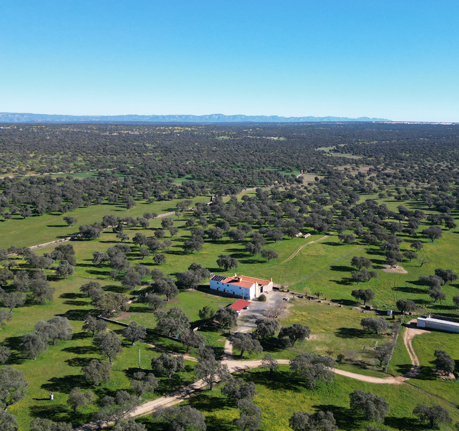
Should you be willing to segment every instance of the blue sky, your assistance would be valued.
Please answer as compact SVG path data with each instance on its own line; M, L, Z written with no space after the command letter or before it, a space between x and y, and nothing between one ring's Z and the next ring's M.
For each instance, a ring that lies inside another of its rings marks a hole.
M22 112L85 115L144 114L209 114L214 113L254 115L380 117L396 120L432 121L459 121L459 0L437 0L365 0L276 1L268 0L167 0L0 0L0 112Z

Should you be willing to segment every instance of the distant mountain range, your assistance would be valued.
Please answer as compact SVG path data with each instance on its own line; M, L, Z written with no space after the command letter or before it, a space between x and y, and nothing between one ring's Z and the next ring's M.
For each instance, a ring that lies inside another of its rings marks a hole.
M196 116L194 115L125 115L103 116L85 116L63 115L34 114L28 113L0 113L0 123L85 123L89 122L110 123L131 123L133 122L142 123L231 123L252 122L259 123L284 123L307 122L360 122L391 121L386 119L363 117L355 118L326 116L328 117L321 117L307 116L303 117L259 116L233 115L216 114Z

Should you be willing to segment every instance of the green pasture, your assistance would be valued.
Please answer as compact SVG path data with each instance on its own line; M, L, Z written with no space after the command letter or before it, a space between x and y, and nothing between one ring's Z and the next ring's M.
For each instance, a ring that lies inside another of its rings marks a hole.
M24 372L26 380L29 384L26 398L8 409L12 414L16 415L21 429L27 429L27 425L33 417L41 417L59 421L71 422L75 425L89 422L92 414L97 411L97 401L107 395L113 396L119 389L130 390L129 378L139 370L139 349L141 369L151 370L150 362L153 357L159 356L159 352L148 345L149 339L144 343L137 343L132 347L130 342L123 340L123 351L113 363L110 382L94 387L85 380L80 370L93 359L102 359L97 350L92 344L92 338L81 331L82 322L71 321L75 332L72 340L58 342L57 346L50 346L48 351L38 357L36 361L31 361L23 357L21 353L16 353L10 362L18 369ZM165 376L161 378L160 386L155 394L145 394L142 400L154 399L179 387L190 383L195 380L192 370L194 363L187 361L186 370L169 381ZM89 389L93 390L96 396L96 403L85 408L76 416L66 403L68 395L73 388L78 386L84 390ZM110 324L110 329L116 331L120 337L122 328ZM49 401L49 391L54 392L54 402Z
M102 205L96 205L71 211L63 215L59 213L47 214L37 217L31 217L24 219L18 215L14 216L11 220L7 221L2 220L0 223L0 248L6 249L12 245L19 247L27 247L52 241L79 233L77 228L81 225L91 224L95 222L101 222L104 215L113 214L119 217L141 217L145 212L161 214L161 213L175 211L176 205L180 200L172 200L170 201L160 201L149 204L137 201L137 205L129 210L118 204L103 203ZM77 225L70 227L62 220L66 216L76 217L78 221ZM209 198L201 196L193 199L193 202L207 202Z
M56 174L46 175L57 179L59 180L57 181L61 181L65 179L65 177L70 176L76 178L81 178L98 177L98 171L84 171L80 172L75 172L60 174ZM116 174L113 169L112 174Z
M159 338L151 337L133 347L123 339L123 352L114 363L112 370L112 381L95 389L85 382L80 372L81 367L85 366L92 358L101 359L100 355L92 345L92 338L81 332L84 317L92 308L88 299L78 291L78 287L90 280L76 276L50 283L56 289L53 301L44 304L21 307L14 310L12 320L0 330L1 343L11 348L13 355L7 363L24 372L26 380L29 384L26 398L9 409L13 415L17 415L20 429L26 429L32 417L44 417L59 421L70 421L77 425L90 421L90 417L98 408L90 405L75 416L66 403L68 394L72 388L78 386L84 389L93 389L99 399L106 395L113 395L118 389L129 389L129 378L138 368L139 348L141 352L141 367L148 370L153 356L160 354L148 344L155 344L168 349L177 350L177 343ZM75 331L72 340L58 342L57 346L52 346L35 361L27 359L19 349L21 338L25 333L32 332L36 323L40 320L47 320L56 315L62 315L68 318ZM192 370L193 363L189 363L186 371L180 374L181 381L177 378L170 381L163 379L157 394L149 397L145 394L144 399L154 398L184 384L194 381ZM111 329L116 331L121 336L122 326L109 325ZM50 390L56 395L53 404L48 400ZM99 280L105 289L111 289L112 284Z
M439 313L457 315L458 311L452 301L452 297L459 294L458 283L446 284L442 289L448 298L442 303L434 303L428 295L428 287L417 284L420 276L433 275L436 268L452 269L456 274L459 270L459 266L456 257L459 250L459 242L456 232L444 231L443 237L433 243L421 237L413 238L401 236L405 241L401 246L402 252L409 249L409 244L414 240L421 240L424 244L424 248L418 255L426 260L422 267L419 261L405 261L400 264L408 272L407 274L389 273L380 270L385 262L385 256L381 254L378 248L356 243L349 245L340 244L337 237L333 236L309 248L305 247L293 260L289 265L302 265L305 271L301 280L292 280L291 289L301 292L310 292L321 291L327 299L338 299L348 301L353 301L351 294L352 290L357 288L372 289L375 293L374 306L393 308L398 299L412 299L420 308L420 312L425 313L431 311ZM354 255L368 257L373 263L372 269L378 270L378 278L357 285L351 278L351 271L356 269L350 266L350 261ZM285 268L284 273L293 274Z
M320 384L315 390L308 390L295 380L287 366L281 366L278 372L271 377L267 371L258 369L251 370L241 375L244 380L254 382L258 393L253 402L262 408L262 422L261 431L281 431L289 429L288 424L289 418L297 411L315 412L319 410L331 411L337 421L338 429L352 431L363 430L370 425L377 425L366 422L362 416L351 411L349 407L349 394L358 389L366 392L370 391L377 395L385 398L390 405L390 411L382 427L391 430L399 430L420 431L426 429L411 413L418 403L424 403L430 406L433 401L428 394L412 386L406 384L398 386L379 384L372 384L354 380L340 376L336 376L333 384ZM237 431L232 421L239 417L239 411L231 401L221 394L220 386L211 391L206 391L184 402L200 411L206 416L207 430ZM459 413L452 405L442 400L434 400L447 409L454 421L459 420ZM146 425L150 431L156 429L149 416L137 419ZM442 426L443 431L452 430L452 427Z
M395 348L394 348L392 357L388 367L388 373L394 376L402 375L408 372L411 368L411 360L403 340L403 335L406 328L402 326ZM405 318L405 323L410 320Z
M161 227L161 218L151 220L149 228L145 229L140 227L132 228L125 228L124 232L130 237L130 241L124 242L131 247L132 251L128 257L132 265L140 263L151 268L157 267L167 274L173 274L186 270L191 263L195 262L215 273L225 273L222 269L218 268L216 261L220 254L228 254L238 258L239 265L237 269L225 272L229 275L236 272L250 276L273 278L276 282L283 276L287 285L303 276L303 263L296 257L286 264L281 263L292 255L298 248L310 241L319 239L323 235L313 235L306 239L301 238L285 239L276 243L268 241L265 248L271 248L277 251L279 258L268 262L260 256L250 256L245 249L245 242L233 242L225 235L223 239L214 242L206 239L202 251L189 254L184 253L182 247L183 242L191 236L190 229L185 226L186 220L172 215L173 223L181 230L172 239L167 231L164 239L172 240L172 246L166 254L167 263L159 266L154 263L152 256L142 259L138 254L138 247L132 243L132 239L136 233L141 233L147 236L153 236L156 229ZM92 265L92 252L97 251L104 251L120 242L110 229L101 233L101 238L91 241L73 241L77 262L75 269L77 275L101 279L109 278L110 267L106 264L99 267ZM300 253L314 253L314 248L320 244L312 244L305 247ZM55 246L49 246L35 251L39 254L52 251ZM319 250L318 256L322 255Z
M311 302L305 299L298 299L288 310L288 316L280 322L283 327L298 323L309 326L311 330L311 337L303 343L297 343L295 348L291 348L271 354L276 357L290 359L301 353L310 352L324 355L328 354L335 358L340 354L344 354L347 362L362 360L373 365L373 350L376 345L389 343L392 339L390 330L385 334L373 334L363 330L360 324L362 318L373 316L345 307L340 308L335 305L326 305L329 303L319 303ZM387 323L392 324L391 319Z
M454 404L459 407L459 381L456 379L443 379L434 375L432 371L435 367L435 358L434 354L435 350L442 350L449 354L456 362L456 376L459 375L459 334L449 333L431 330L431 332L426 332L421 335L417 335L413 340L413 347L420 362L421 366L421 373L415 378L410 380L410 384L430 393L435 397L444 399Z
M181 307L193 323L200 321L199 314L199 310L205 306L209 306L216 310L221 306L225 307L235 301L236 299L226 298L198 291L187 290L185 291L181 291L177 297L172 299L166 303L165 310L167 310L173 307ZM152 311L145 303L136 302L131 305L129 312L123 314L123 318L119 320L127 324L133 321L152 329L156 326L156 320Z
M458 316L458 310L453 306L452 297L459 294L457 282L443 287L448 299L435 305L427 294L428 287L416 284L420 275L432 275L438 267L459 272L456 256L459 250L456 231L443 231L443 237L433 243L422 237L415 238L399 235L405 240L401 248L407 250L411 241L421 239L425 246L420 255L426 259L423 266L417 261L401 263L409 274L386 273L381 270L384 260L378 249L358 242L350 245L341 244L335 233L327 238L314 234L307 238L285 239L276 243L268 241L265 247L276 250L280 258L268 262L259 256L250 256L245 250L245 242L233 242L226 236L215 242L206 239L202 251L185 255L180 245L192 235L185 223L190 214L171 216L180 232L171 239L167 231L165 239L172 240L172 247L166 252L167 264L157 266L150 257L143 260L138 256L138 248L130 241L137 231L151 237L161 224L161 219L152 220L149 228L125 228L132 251L128 257L132 265L140 263L152 268L159 267L167 275L173 276L195 262L215 273L230 274L236 273L263 278L269 278L298 292L312 293L319 291L328 299L322 305L297 298L281 323L287 325L297 322L310 325L313 337L295 348L282 350L266 345L264 349L278 358L291 358L302 352L312 351L322 354L329 352L335 357L341 352L350 360L339 366L346 370L382 377L378 367L362 370L350 362L361 360L372 363L371 352L376 343L386 343L390 336L366 334L360 327L360 319L369 315L350 309L358 304L351 295L352 289L371 288L375 293L374 306L393 309L398 299L412 299L418 304L420 313L429 311ZM42 305L29 305L13 310L14 319L0 330L0 343L13 349L11 364L24 371L30 384L27 398L11 408L24 430L32 416L40 416L69 421L71 413L65 403L70 389L75 386L89 387L81 378L80 367L91 358L99 356L92 346L90 338L81 334L82 319L91 308L90 301L79 292L79 286L95 279L108 291L124 292L119 279L113 280L109 277L110 268L106 264L96 268L92 263L92 252L105 250L119 242L114 233L107 229L96 241L73 241L77 262L74 275L65 280L51 280L56 291L53 302ZM384 426L390 429L413 429L411 412L417 402L428 402L429 396L448 407L452 415L457 415L448 402L456 402L458 387L456 383L439 380L428 373L435 348L441 348L459 360L459 345L456 335L435 333L415 337L414 346L424 368L419 377L402 386L370 385L338 377L334 386L324 386L315 391L307 391L295 385L281 373L271 383L261 371L249 372L246 377L255 379L259 393L255 401L264 409L264 430L284 429L293 411L327 405L340 415L340 429L365 429L364 422L355 420L347 426L343 418L348 417L348 393L355 388L367 387L379 394L385 394L393 409ZM77 227L67 228L59 214L0 222L0 248L34 245L67 236L78 231ZM46 320L57 314L68 317L76 333L73 340L58 343L34 361L28 360L17 350L22 336L31 331L40 319ZM96 390L99 397L129 386L128 375L138 365L138 347L141 349L142 367L148 368L152 356L158 354L145 344L133 348L127 346L113 367L112 382ZM149 205L140 203L129 211L116 205L105 205L82 208L68 214L77 218L80 225L102 220L104 214L135 217L147 212L173 212L178 201L164 201ZM194 323L199 320L198 310L207 304L215 308L229 304L232 300L196 291L183 291L165 307L181 306ZM238 413L216 392L195 398L209 418L209 429L216 429L218 417L223 421L220 429L232 429L231 420ZM359 285L350 280L350 261L354 255L370 257L378 274L378 278ZM134 303L129 312L118 317L124 322L135 321L151 328L155 325L154 316L143 303ZM410 362L400 334L388 372L394 375L404 374ZM215 263L220 254L228 254L239 259L239 268L225 272ZM224 335L206 328L202 330L210 345L221 351L225 341ZM158 337L149 337L148 343L183 353L183 347L176 342ZM88 407L72 420L76 423L86 422L96 407ZM56 393L53 405L45 399L50 390ZM186 383L193 378L190 368L182 375ZM35 251L39 254L53 251L54 245ZM329 300L343 304L343 308L327 305ZM157 396L171 388L166 383ZM392 210L402 202L390 202ZM193 201L207 201L208 197L200 197ZM408 400L404 406L401 401L405 396ZM288 258L305 245L293 258ZM419 230L429 226L424 223ZM26 263L19 261L22 269Z

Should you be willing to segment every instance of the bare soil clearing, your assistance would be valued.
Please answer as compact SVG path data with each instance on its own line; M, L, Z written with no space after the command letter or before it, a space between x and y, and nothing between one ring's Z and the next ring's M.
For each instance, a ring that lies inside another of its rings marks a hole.
M389 265L384 265L384 269L381 270L387 273L393 273L404 274L408 274L408 270L407 272L403 267L399 266L393 267Z

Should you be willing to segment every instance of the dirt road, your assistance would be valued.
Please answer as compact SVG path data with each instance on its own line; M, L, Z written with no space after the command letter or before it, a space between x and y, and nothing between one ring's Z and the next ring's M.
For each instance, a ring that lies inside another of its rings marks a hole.
M282 262L278 264L279 265L281 265L289 261L295 257L302 249L308 245L313 244L329 237L329 235L326 235L316 240L311 241L299 247L295 252ZM277 265L273 265L276 266L278 266Z
M425 333L430 333L430 331L416 328L416 318L407 323L403 336L403 340L411 360L412 367L410 371L402 377L407 380L416 376L420 371L420 363L418 358L414 350L412 343L413 340L416 335L421 335Z

